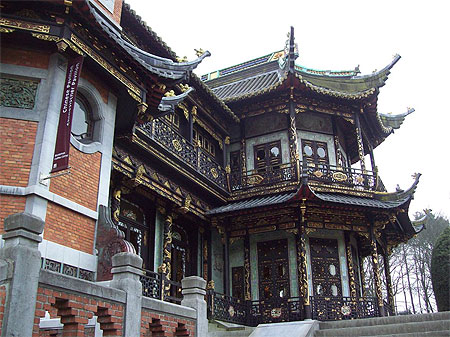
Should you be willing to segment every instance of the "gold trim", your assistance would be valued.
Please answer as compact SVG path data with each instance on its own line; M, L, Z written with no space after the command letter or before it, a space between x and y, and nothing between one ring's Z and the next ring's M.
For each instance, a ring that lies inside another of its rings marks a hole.
M50 31L50 26L46 25L41 25L19 20L16 20L4 18L0 18L0 26L3 26L15 28L31 31L39 32L44 33L49 33Z
M140 97L142 93L140 89L130 81L121 73L113 67L106 61L90 48L74 34L71 34L70 40L101 66L121 82L129 89Z
M9 28L2 28L4 27L0 28L0 33L10 33L15 31L15 29Z

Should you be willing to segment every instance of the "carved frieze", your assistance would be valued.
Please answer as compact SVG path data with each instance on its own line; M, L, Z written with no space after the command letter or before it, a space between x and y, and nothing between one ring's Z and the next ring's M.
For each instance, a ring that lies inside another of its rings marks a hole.
M33 109L35 104L37 90L39 82L35 80L21 79L8 78L2 77L0 80L0 106L16 108L29 109Z

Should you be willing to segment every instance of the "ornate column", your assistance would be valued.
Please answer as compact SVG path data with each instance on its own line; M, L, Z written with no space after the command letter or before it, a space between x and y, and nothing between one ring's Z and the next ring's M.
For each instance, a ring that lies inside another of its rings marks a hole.
M244 120L240 122L241 126L240 128L241 144L240 149L241 161L242 175L245 176L247 171L246 158L246 150L245 131L245 122Z
M247 232L244 238L244 296L245 300L251 301L252 300L251 289L251 284L250 263L250 244L249 235Z
M298 275L299 295L303 300L303 304L305 316L305 319L312 319L312 314L310 302L310 298L308 280L307 256L306 245L306 220L305 216L306 210L306 205L305 203L306 199L302 199L302 202L300 206L300 218L297 224L298 231L296 237L297 255Z
M379 262L378 264L379 259L377 249L377 245L375 233L373 224L371 224L370 231L370 239L372 263L372 266L374 278L374 285L378 309L379 309L379 316L385 316L383 301L382 295L381 280L379 270Z
M223 245L224 251L224 291L226 295L230 295L230 272L229 251L229 239L228 232L224 231L223 235L223 239L224 247Z
M392 286L392 282L390 272L389 253L389 249L386 249L386 251L384 257L384 269L386 280L387 291L388 297L388 304L392 313L395 313L395 305L393 291Z
M170 290L171 286L169 282L168 282L171 278L171 255L172 233L172 225L173 219L172 214L168 213L164 221L163 254L162 263L159 267L157 271L161 273L162 278L161 295L163 301L165 297L170 296Z
M345 233L346 252L347 254L347 263L348 267L349 279L350 297L355 298L357 297L357 292L356 281L354 263L353 265L352 247L350 241L350 235L347 233Z
M359 117L359 113L355 113L355 128L357 140L358 149L358 153L360 162L361 169L364 173L366 172L366 168L364 156L365 156L362 136L360 122ZM361 112L363 112L363 110L361 107Z
M112 219L115 225L118 225L119 221L120 208L121 196L122 192L120 187L116 187L113 192L113 197L111 201L111 205Z
M364 263L364 259L361 253L361 251L358 258L359 262L359 271L361 282L361 296L364 297L366 296L365 282Z
M296 179L299 179L300 175L299 159L300 157L298 151L298 138L296 130L296 116L294 102L293 87L291 87L290 99L289 104L289 120L290 118L289 127L289 143L290 159L292 167L295 168L296 175Z

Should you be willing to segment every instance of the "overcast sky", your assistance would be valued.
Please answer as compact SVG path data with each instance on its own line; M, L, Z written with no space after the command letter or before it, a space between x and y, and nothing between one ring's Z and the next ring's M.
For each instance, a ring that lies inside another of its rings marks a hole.
M290 27L294 27L300 55L296 62L302 66L318 69L344 70L353 69L359 65L363 75L387 65L398 52L402 57L392 70L386 85L381 89L378 104L378 111L382 113L404 113L409 106L417 110L408 117L402 126L375 150L375 159L382 179L389 191L394 191L397 184L405 190L414 182L410 175L416 172L422 173L420 183L410 207L410 214L427 208L450 217L450 105L449 101L450 65L450 2L433 0L425 1L345 1L235 1L157 1L127 0L130 5L165 43L180 56L187 56L189 60L195 59L194 48L202 48L211 52L212 56L204 60L195 72L199 75L224 68L283 49Z

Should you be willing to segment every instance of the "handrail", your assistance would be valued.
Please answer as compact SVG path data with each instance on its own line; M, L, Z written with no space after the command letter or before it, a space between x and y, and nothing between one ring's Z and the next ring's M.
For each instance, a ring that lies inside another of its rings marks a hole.
M200 147L193 144L182 135L169 124L161 118L152 121L141 126L139 129L149 137L163 146L170 152L181 160L181 161L224 190L229 192L228 188L227 177L224 167L217 162L211 155Z

